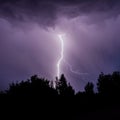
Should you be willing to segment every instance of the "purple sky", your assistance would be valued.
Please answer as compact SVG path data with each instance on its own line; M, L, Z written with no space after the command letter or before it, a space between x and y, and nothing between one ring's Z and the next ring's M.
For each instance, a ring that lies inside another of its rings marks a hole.
M58 2L57 0L0 0L0 89L4 89L8 88L9 83L27 79L32 75L37 74L42 77L47 78L51 80L55 79L57 71L56 65L58 60L60 56L60 43L59 39L57 35L59 33L65 34L64 40L65 46L65 60L71 64L73 69L82 73L89 73L85 74L78 75L71 73L68 66L63 62L61 70L65 75L67 79L73 86L77 90L83 90L85 84L89 81L95 83L97 79L100 72L109 73L120 70L120 2L117 0L62 0Z

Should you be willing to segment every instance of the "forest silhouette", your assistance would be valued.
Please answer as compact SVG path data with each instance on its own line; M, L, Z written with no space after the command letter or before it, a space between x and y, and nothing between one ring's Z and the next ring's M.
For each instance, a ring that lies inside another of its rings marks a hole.
M36 75L33 76L29 79L28 80L17 83L11 83L8 90L2 91L0 93L0 98L7 102L5 103L8 108L9 105L9 108L14 108L15 111L14 111L17 116L16 110L21 109L23 114L23 110L24 111L26 116L28 112L28 118L32 115L37 118L42 119L47 119L48 116L50 120L51 119L58 119L79 120L77 119L86 120L91 119L96 120L107 119L111 120L116 119L120 120L120 72L114 72L111 74L106 74L102 73L99 75L97 83L96 82L97 89L98 90L94 91L94 84L90 82L87 83L84 88L84 91L80 91L76 93L70 83L68 83L63 73L60 78L59 80L57 77L55 83L56 87L54 87L54 85L53 81L50 81L44 78L40 78ZM21 113L20 117L23 116Z

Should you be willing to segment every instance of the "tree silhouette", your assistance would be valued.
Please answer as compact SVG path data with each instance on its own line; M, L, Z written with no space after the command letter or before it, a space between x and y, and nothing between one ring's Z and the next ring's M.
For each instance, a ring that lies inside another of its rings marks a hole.
M8 89L7 94L17 96L55 96L57 95L57 91L52 87L50 85L50 81L46 80L43 78L39 78L37 77L39 76L36 75L32 76L29 80L20 82L21 83L16 83L16 84L14 83L10 84L9 91Z
M88 82L85 87L84 90L85 88L85 93L89 95L93 95L94 93L94 89L93 91L94 85L94 84L90 82Z
M49 81L43 78L40 78L36 75L32 76L31 78L26 81L23 81L19 83L14 83L10 84L10 86L8 90L7 89L7 93L8 95L21 96L58 96L58 94L61 96L72 96L76 93L75 92L71 85L69 84L71 83L67 83L66 79L62 73L60 80L56 79L56 88L54 88L53 83L53 81Z
M56 79L56 90L58 91L59 95L64 96L73 96L75 92L71 85L69 84L71 83L67 83L66 79L64 75L65 74L62 74L60 79L58 79L60 80Z
M113 72L113 74L109 75L111 74L106 75L105 76L102 72L99 76L97 85L98 91L100 94L109 95L113 95L111 96L115 95L113 96L118 95L120 94L120 72Z

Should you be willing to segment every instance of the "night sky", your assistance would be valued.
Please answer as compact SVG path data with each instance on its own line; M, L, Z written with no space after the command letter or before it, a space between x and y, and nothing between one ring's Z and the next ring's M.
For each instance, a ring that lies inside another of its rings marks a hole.
M2 90L8 88L9 83L14 82L18 82L21 80L25 80L31 76L35 74L46 78L50 80L55 80L57 73L57 69L56 65L58 60L60 57L60 42L57 34L65 34L64 39L64 59L71 65L73 70L77 71L79 74L72 73L69 66L63 61L61 64L61 73L64 73L67 79L76 90L83 90L84 86L88 81L96 83L98 76L101 72L108 73L120 70L120 4L119 0L56 0L0 0L0 89Z

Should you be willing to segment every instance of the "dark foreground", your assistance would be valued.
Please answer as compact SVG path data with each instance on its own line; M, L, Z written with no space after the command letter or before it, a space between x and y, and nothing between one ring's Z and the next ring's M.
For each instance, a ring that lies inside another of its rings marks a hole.
M71 85L67 82L63 74L60 79L56 79L56 87L54 88L52 83L50 83L50 81L40 78L36 77L38 76L33 76L29 79L27 81L23 81L19 83L12 83L7 91L1 92L0 95L0 118L4 120L4 119L11 120L15 119L16 120L20 119L21 120L30 120L28 119L37 120L120 120L120 72L115 72L111 75L104 75L103 73L99 75L97 86L98 91L99 92L95 93L93 87L95 86L91 83L88 83L85 87L85 91L76 93L75 92Z
M94 101L93 98L87 98L83 99L75 97L74 98L69 97L65 98L61 97L49 98L51 97L41 98L33 97L25 98L27 97L21 98L17 97L17 98L4 97L4 100L3 97L2 97L0 105L0 117L6 119L30 119L37 120L35 119L44 120L87 120L120 120L120 100L118 99L109 98L104 98L94 97Z

